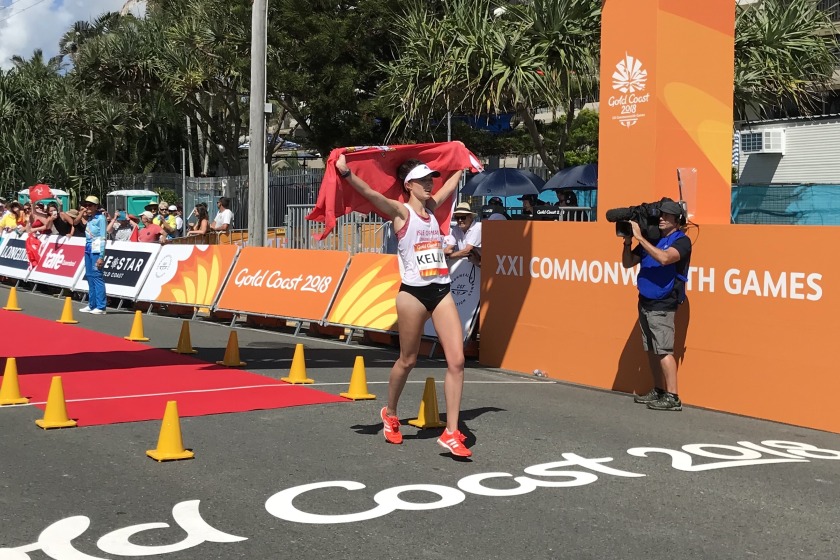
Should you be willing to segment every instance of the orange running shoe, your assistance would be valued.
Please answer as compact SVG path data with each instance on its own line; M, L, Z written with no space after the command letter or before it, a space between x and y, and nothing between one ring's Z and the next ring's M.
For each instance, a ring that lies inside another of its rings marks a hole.
M464 444L466 437L458 429L454 433L450 433L445 429L440 438L438 438L437 443L448 450L453 455L459 457L470 457L472 453Z
M386 411L387 407L383 407L380 413L383 423L383 433L387 442L394 444L401 444L403 440L402 434L400 432L400 421L398 417L394 416L387 416Z

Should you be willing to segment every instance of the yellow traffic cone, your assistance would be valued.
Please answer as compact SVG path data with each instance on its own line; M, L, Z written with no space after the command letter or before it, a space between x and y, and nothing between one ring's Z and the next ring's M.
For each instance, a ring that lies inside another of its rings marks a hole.
M355 359L354 368L351 377L348 392L339 394L343 397L354 400L365 400L376 399L375 395L368 393L364 360L362 356L357 356Z
M198 352L192 348L189 327L189 320L183 320L177 347L171 351L181 354L193 354Z
M176 401L168 401L166 407L164 416L162 422L156 449L147 451L146 455L159 462L194 458L194 452L184 449Z
M445 427L447 424L440 420L436 394L435 381L433 377L428 377L425 382L425 387L417 418L408 421L409 424L422 429L431 428L438 428Z
M26 398L21 396L18 379L16 363L16 357L7 357L2 383L0 386L0 406L5 405L10 405L25 404L30 401Z
M133 324L129 336L123 337L127 340L134 341L148 341L150 338L145 337L143 328L142 319L142 313L139 309L135 313Z
M2 309L9 311L19 311L23 310L18 306L16 287L11 287L6 306Z
M282 381L293 384L313 384L315 380L307 378L304 354L304 349L303 344L296 344L289 377L280 378Z
M57 322L65 324L75 324L79 322L73 319L72 301L72 297L66 297L61 317Z
M51 383L43 419L36 420L35 423L40 427L44 429L75 427L78 423L68 417L61 376L53 376Z
M238 336L236 331L231 331L223 360L215 362L219 365L230 367L242 367L247 364L244 362L240 361L238 342Z

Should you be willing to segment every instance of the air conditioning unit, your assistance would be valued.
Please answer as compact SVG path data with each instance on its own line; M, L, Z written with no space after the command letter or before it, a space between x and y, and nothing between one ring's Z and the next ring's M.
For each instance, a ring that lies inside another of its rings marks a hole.
M742 131L740 136L741 150L743 154L779 154L784 155L785 151L785 129L778 128L755 131Z

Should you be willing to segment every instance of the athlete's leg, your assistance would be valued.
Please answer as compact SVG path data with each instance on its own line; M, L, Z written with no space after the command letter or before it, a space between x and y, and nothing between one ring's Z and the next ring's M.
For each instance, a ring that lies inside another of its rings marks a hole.
M409 374L414 367L416 363L420 345L423 326L428 318L428 312L423 304L414 296L405 292L398 292L396 299L400 348L400 355L391 370L389 381L389 394L386 412L388 416L396 416L399 399Z
M464 377L464 354L463 347L464 343L462 326L453 297L449 293L432 312L432 320L447 361L447 367L444 384L446 407L447 430L453 432L458 429L458 424Z

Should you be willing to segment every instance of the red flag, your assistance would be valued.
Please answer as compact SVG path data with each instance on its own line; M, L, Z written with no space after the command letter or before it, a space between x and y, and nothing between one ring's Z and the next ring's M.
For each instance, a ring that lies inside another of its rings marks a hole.
M29 197L32 204L34 204L40 200L54 197L53 194L49 186L45 184L37 184L29 188Z
M41 240L34 235L30 234L25 241L25 245L27 257L31 267L35 267L38 263L40 258Z
M138 242L139 240L139 228L135 224L132 231L130 236L129 241L134 242Z
M339 178L334 163L343 153L354 174L363 180L375 190L394 200L407 201L407 193L396 177L396 169L406 160L416 158L426 163L431 169L441 172L441 177L434 179L433 193L437 192L452 173L466 169L480 171L482 167L477 157L466 148L462 142L455 142L386 146L367 146L335 149L329 155L316 206L306 219L325 223L324 232L315 239L324 239L335 227L336 219L353 211L365 214L374 212L385 218L374 206L363 197L346 181ZM434 213L444 234L448 234L452 209L451 200L441 202Z

